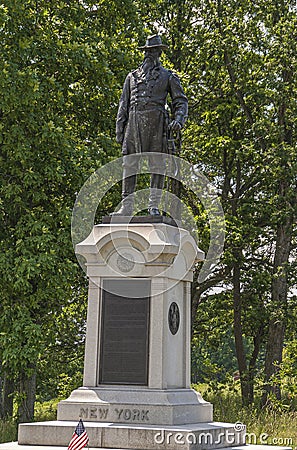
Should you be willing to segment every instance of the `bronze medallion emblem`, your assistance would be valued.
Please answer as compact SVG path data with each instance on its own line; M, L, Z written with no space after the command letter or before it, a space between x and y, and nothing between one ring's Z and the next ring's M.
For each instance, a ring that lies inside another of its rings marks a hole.
M168 320L169 328L172 334L175 335L177 332L179 328L180 320L180 314L178 305L174 302L172 302L169 308L168 315Z

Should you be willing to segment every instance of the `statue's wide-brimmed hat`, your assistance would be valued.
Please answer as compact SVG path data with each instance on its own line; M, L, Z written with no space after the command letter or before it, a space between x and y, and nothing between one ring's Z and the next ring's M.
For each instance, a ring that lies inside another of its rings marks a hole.
M153 48L159 48L163 50L168 49L168 46L162 43L161 37L158 35L152 35L154 36L149 36L146 41L145 46L138 47L138 49L143 50L145 50Z

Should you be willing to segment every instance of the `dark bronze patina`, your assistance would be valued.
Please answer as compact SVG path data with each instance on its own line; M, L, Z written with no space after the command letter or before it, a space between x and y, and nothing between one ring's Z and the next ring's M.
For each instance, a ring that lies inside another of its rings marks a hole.
M148 356L149 326L150 280L130 279L121 279L119 280L105 280L103 287L102 304L102 320L100 365L99 384L147 385L148 381Z
M168 320L169 328L172 334L175 335L177 332L179 328L180 320L180 315L179 308L176 302L172 302L169 308L168 315Z
M144 61L139 68L129 73L125 81L119 104L116 127L116 141L122 145L123 163L122 206L120 210L112 215L126 215L131 216L133 212L133 194L135 190L136 180L139 158L129 156L146 152L160 153L149 158L149 163L151 175L148 209L151 215L160 215L158 207L164 183L165 163L164 153L168 153L170 145L168 146L169 132L179 132L185 123L188 111L188 103L177 75L166 69L160 64L160 55L167 46L162 43L160 36L154 35L147 39L145 46L139 48L145 52ZM171 107L172 121L169 120L169 114L166 108L168 94L171 98Z

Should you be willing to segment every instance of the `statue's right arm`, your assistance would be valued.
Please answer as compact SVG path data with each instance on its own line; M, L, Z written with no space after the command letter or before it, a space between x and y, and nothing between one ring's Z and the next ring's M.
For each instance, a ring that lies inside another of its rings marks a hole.
M120 98L117 116L116 127L116 139L118 143L122 144L124 138L125 128L128 121L129 114L130 96L130 75L131 77L130 73L126 78L123 88L123 90Z

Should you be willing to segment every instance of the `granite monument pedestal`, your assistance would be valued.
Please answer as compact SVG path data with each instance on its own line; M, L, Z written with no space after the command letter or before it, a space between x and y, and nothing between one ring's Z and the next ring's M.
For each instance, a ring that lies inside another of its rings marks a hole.
M193 264L205 257L187 230L164 223L117 223L96 225L87 239L77 245L76 252L85 258L89 280L88 310L83 387L74 391L68 399L59 403L57 421L40 423L20 424L18 439L19 446L67 446L78 420L82 419L90 439L89 446L93 448L136 449L210 449L236 446L245 444L245 429L235 430L233 424L213 423L212 404L203 400L200 394L190 388L190 286L193 274Z

